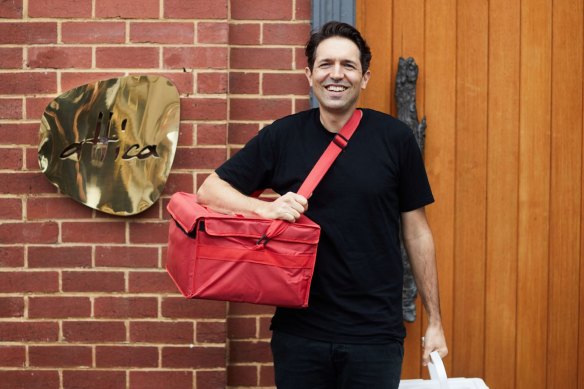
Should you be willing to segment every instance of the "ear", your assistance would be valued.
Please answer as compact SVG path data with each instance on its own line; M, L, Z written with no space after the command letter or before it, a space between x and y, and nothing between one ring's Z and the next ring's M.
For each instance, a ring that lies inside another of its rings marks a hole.
M311 79L312 73L312 72L309 67L305 67L305 74L309 83L309 86L311 87L313 86L312 77Z
M363 75L363 77L361 83L361 89L366 89L366 87L371 76L371 71L368 69Z

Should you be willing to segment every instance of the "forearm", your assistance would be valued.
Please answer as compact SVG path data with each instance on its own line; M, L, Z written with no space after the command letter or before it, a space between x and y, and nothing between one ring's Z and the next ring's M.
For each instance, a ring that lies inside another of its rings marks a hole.
M431 233L425 232L417 236L403 240L409 257L415 281L428 317L429 324L439 324L441 319L438 281L435 258L435 252L433 240Z
M427 313L430 324L434 323L440 323L441 319L438 282L433 237L429 226L427 222L424 209L423 208L402 214L402 228L404 245L408 254L414 278Z
M264 201L243 194L234 188L228 183L220 178L216 173L212 173L203 183L200 187L197 193L197 198L198 202L218 212L229 214L239 214L247 216L258 216L257 209L263 205Z

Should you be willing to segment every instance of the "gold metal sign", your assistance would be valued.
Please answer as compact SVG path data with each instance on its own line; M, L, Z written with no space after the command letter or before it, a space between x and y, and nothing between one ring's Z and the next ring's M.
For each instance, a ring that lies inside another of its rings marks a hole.
M71 90L59 96L48 104L41 120L38 156L41 169L50 181L64 193L92 208L111 214L126 216L140 213L152 205L161 195L172 165L178 140L180 113L179 95L175 86L166 78L157 76L127 76L84 85Z

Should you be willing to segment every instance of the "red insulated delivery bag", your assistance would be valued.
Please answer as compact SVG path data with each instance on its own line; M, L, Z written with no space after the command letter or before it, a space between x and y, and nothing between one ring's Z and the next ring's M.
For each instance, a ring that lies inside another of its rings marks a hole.
M294 223L284 221L217 213L198 203L195 195L180 192L173 194L167 208L171 216L166 268L179 290L185 297L272 305L276 306L302 308L307 306L320 232L319 225L303 215ZM362 116L361 110L356 110L354 115L334 138L297 192L308 198L339 154L346 146L349 139L357 127Z

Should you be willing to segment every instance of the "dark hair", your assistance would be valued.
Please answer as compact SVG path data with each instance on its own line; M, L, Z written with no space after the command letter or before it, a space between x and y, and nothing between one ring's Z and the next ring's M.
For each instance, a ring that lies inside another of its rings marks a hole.
M370 49L365 40L357 29L346 23L335 21L330 21L323 25L319 30L312 33L309 40L306 45L305 52L308 62L308 67L312 72L315 60L316 50L320 43L325 40L332 37L340 37L348 39L355 43L359 49L360 53L360 60L363 74L369 69L369 66L372 56Z

